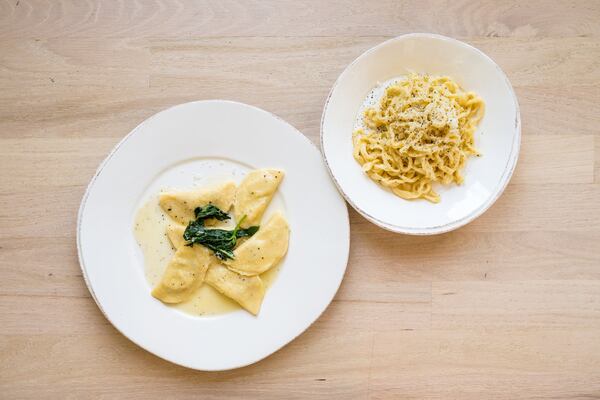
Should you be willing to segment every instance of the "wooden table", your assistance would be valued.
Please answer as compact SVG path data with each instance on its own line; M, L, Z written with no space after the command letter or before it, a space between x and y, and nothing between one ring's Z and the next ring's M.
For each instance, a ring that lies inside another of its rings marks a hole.
M0 399L160 398L375 399L600 398L600 1L384 1L312 2L186 1L52 1L8 0L0 3ZM351 210L351 253L346 277L333 303L315 324L287 347L253 366L221 373L203 373L173 365L144 351L119 334L101 314L84 284L76 255L75 232L77 209L87 183L108 151L140 121L171 105L198 99L224 98L250 103L280 115L317 143L322 107L331 85L345 66L366 49L388 38L408 32L435 32L459 38L485 51L506 71L518 94L523 120L522 152L514 178L502 198L483 217L455 232L433 237L399 236L377 228Z

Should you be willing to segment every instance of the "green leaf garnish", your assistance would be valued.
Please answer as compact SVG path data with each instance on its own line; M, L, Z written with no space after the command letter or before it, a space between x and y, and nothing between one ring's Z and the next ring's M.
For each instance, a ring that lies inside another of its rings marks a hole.
M210 218L214 218L221 221L230 219L229 215L213 205L209 205L203 208L199 207L194 210L196 221L190 221L184 232L183 237L186 241L186 246L192 246L197 243L202 245L212 250L219 259L223 260L230 259L234 259L233 251L237 243L237 238L250 237L258 231L259 226L254 226L244 229L239 227L246 217L242 217L233 230L217 229L219 228L209 229L204 226L204 221Z

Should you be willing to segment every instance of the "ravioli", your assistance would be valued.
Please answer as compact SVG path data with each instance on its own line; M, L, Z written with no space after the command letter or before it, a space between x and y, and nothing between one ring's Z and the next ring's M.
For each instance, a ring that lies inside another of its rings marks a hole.
M241 276L237 273L229 270L218 262L218 261L211 253L209 256L214 262L211 263L205 278L206 282L222 294L232 299L253 314L257 314L265 294L264 286L261 279L257 276ZM185 241L182 236L185 230L184 226L177 224L167 226L167 235L173 246L177 249L190 247L185 246ZM192 247L197 249L201 245L196 245Z
M206 188L200 188L190 191L162 193L159 197L159 203L162 209L177 222L187 225L192 220L194 220L194 208L205 206L208 204L212 204L226 212L231 208L236 194L236 186L234 182L230 181L222 184Z
M258 169L248 173L237 189L235 197L234 212L237 221L240 221L245 214L246 218L242 223L242 227L248 227L254 225L258 225L264 212L272 198L284 176L284 171L273 169Z
M179 303L188 299L191 295L203 282L208 268L212 262L212 257L207 249L200 246L183 246L178 248L175 254L169 263L160 281L152 291L152 295L156 298L166 303Z
M172 245L175 249L179 249L180 247L184 246L186 242L183 237L186 227L182 225L178 224L172 224L167 227L167 235Z
M183 235L190 221L195 220L194 209L212 204L227 214L233 206L234 219L221 221L211 218L204 221L206 226L233 229L234 221L240 222L245 215L242 227L259 225L264 214L284 176L283 171L272 169L261 169L249 172L239 186L230 181L215 186L199 188L188 191L177 191L161 193L159 197L159 205L162 212L155 206L156 213L162 223L161 236L166 225L166 234L176 252L166 267L160 281L152 290L152 295L165 303L172 304L185 303L178 307L186 307L193 303L197 309L198 302L207 301L211 298L224 300L224 296L234 301L247 311L255 315L259 313L265 295L266 285L259 275L276 265L288 251L289 227L282 213L276 213L250 237L244 237L233 251L234 259L226 260L219 260L208 247L216 247L221 244L206 243L207 247L200 244L187 246ZM204 282L215 290L199 290ZM165 221L164 213L170 216L174 221ZM164 264L160 263L158 271L162 270ZM161 245L169 252L168 246Z
M258 232L234 250L234 259L223 261L230 269L243 275L251 276L260 274L266 271L278 263L287 251L289 238L289 225L281 212L277 212L264 225L259 228Z
M235 301L252 314L257 315L260 309L265 293L265 287L259 276L243 276L232 271L218 263L211 265L206 275L206 282L219 292Z

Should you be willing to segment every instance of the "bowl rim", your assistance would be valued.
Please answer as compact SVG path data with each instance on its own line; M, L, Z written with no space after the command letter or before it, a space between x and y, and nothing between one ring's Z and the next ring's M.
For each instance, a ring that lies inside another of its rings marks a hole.
M320 124L320 145L323 158L328 171L332 179L345 200L361 215L372 223L391 232L422 236L440 234L455 230L473 221L487 211L498 199L503 193L512 177L519 157L521 141L521 121L519 104L514 90L507 76L497 63L489 56L477 48L460 40L434 33L408 33L384 41L366 50L352 61L340 74L334 83L325 101ZM515 129L515 135L511 147L511 151L500 182L492 196L481 206L463 218L440 225L429 227L408 227L386 222L371 215L356 204L344 190L335 175L328 160L324 145L324 124L330 101L333 93L343 78L348 74L351 67L377 50L394 42L414 38L426 38L444 41L469 49L475 52L494 66L506 83L515 105L516 114L514 123Z

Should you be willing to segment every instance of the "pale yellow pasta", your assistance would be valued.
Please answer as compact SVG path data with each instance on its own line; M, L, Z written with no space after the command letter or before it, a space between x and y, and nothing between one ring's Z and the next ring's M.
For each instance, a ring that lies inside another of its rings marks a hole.
M439 202L440 198L433 188L433 183L450 184L460 184L464 181L461 172L469 155L480 155L474 146L474 133L484 113L484 102L476 93L463 91L459 85L448 77L437 77L425 75L411 74L404 80L399 81L388 87L378 106L366 109L363 116L365 128L353 131L353 156L368 176L400 197L406 199L422 198L435 203Z

